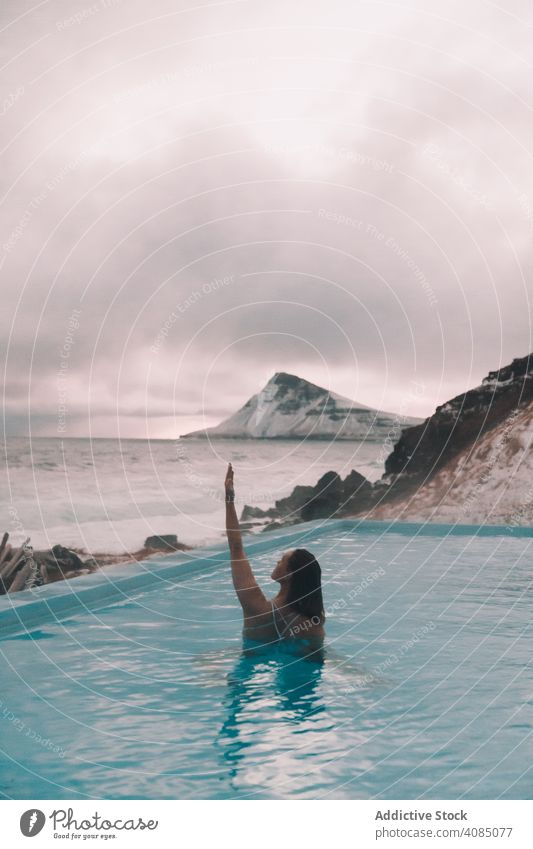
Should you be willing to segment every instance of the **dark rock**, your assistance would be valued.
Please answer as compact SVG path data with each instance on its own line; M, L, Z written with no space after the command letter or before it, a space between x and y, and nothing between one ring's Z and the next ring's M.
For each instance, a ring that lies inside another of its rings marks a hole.
M288 496L275 502L275 506L278 516L286 516L298 513L301 509L313 496L316 487L311 486L297 485L293 490L293 492Z
M369 481L361 474L355 470L352 470L343 481L343 498L348 499L363 492L369 492L372 487Z
M69 566L71 570L83 569L84 567L83 561L80 558L75 552L60 545L55 545L51 550L53 557L59 562Z
M299 522L332 517L356 510L366 509L372 502L372 484L362 475L353 469L343 482L337 472L331 471L324 474L315 486L297 485L290 495L275 502L275 507L267 510L246 506L241 519L249 520L253 518L268 518L280 521L274 521L265 526L264 530L270 530Z
M309 486L297 485L289 496L275 501L275 506L266 510L259 508L247 505L243 509L241 517L241 521L248 521L254 519L278 519L290 517L298 517L301 509L312 497L317 487Z
M155 535L147 537L144 543L144 548L149 549L165 551L172 551L181 550L181 546L178 542L177 535L171 534L166 535Z
M385 462L385 474L368 490L362 486L360 492L361 496L347 503L343 511L353 515L362 514L366 511L382 504L401 504L461 452L473 448L482 435L498 426L511 427L516 414L533 401L533 353L525 357L513 359L512 363L488 374L481 384L437 407L434 414L421 424L403 429L400 437Z
M325 473L314 488L311 498L307 502L302 508L300 513L302 521L308 521L323 518L329 518L334 516L343 502L343 485L342 480L336 472L331 471Z
M56 545L50 550L34 551L33 557L40 571L45 578L45 582L52 582L63 579L68 575L73 574L80 574L88 568L75 552L60 545Z
M344 480L343 485L342 503L339 508L339 515L351 515L369 508L373 504L374 498L374 491L373 486L365 477L355 470L352 470Z

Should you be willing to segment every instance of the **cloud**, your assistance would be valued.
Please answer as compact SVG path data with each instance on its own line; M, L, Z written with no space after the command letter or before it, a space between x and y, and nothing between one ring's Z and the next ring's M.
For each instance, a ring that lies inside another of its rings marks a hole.
M227 416L277 370L293 371L361 402L389 410L402 406L413 379L425 387L408 412L429 415L436 404L478 382L487 371L531 350L529 291L533 205L531 153L533 91L528 56L531 9L518 15L478 2L416 8L395 4L308 3L259 4L240 2L179 7L159 0L148 8L140 2L67 3L56 0L32 11L31 4L5 3L1 16L11 45L2 85L2 123L6 140L1 173L2 351L6 359L5 410L10 429L21 433L29 399L37 432L56 433L60 397L66 398L68 435L86 434L90 417L100 436L123 428L131 435L149 433L164 436ZM69 334L73 337L63 372L61 351ZM79 311L78 328L69 331L73 311Z

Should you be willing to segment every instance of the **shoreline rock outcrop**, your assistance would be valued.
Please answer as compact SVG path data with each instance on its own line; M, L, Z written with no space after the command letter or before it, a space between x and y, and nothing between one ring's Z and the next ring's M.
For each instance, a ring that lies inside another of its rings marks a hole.
M369 508L373 502L374 487L366 478L354 469L343 480L335 471L328 471L323 475L315 486L296 486L290 496L276 501L274 507L266 510L245 505L241 515L241 521L260 520L268 519L272 520L262 528L268 530L291 524L339 515L345 515L356 509Z
M87 574L109 566L131 562L135 562L174 551L191 550L190 546L179 542L176 535L156 535L147 538L142 548L134 552L125 552L120 554L102 553L89 554L85 549L67 548L58 544L47 550L33 550L29 538L19 547L13 548L9 542L9 534L5 533L0 544L0 596Z

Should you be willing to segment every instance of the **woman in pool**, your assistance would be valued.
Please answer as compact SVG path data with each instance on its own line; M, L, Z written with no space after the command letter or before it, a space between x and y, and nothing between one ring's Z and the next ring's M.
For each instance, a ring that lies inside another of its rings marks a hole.
M304 549L297 549L284 553L276 565L270 577L281 585L278 594L269 602L258 585L244 550L241 533L234 503L234 473L230 462L225 479L226 503L226 528L231 558L232 579L244 616L244 637L265 642L279 641L290 638L323 639L325 619L322 596L320 567L314 556Z

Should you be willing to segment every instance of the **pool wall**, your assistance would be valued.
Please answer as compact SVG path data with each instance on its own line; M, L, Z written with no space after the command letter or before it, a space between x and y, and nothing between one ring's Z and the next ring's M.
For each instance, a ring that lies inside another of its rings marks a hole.
M47 623L61 621L80 611L95 611L129 598L135 592L177 582L219 569L228 565L229 555L225 542L190 552L181 552L137 562L107 567L88 575L54 583L16 594L0 597L0 639L33 630ZM445 537L451 535L533 537L533 528L487 525L454 525L430 523L422 524L402 522L372 521L352 519L322 520L298 524L296 528L280 530L246 537L246 550L250 557L285 547L303 547L322 534L351 533L379 534L393 532L412 537L421 536Z

